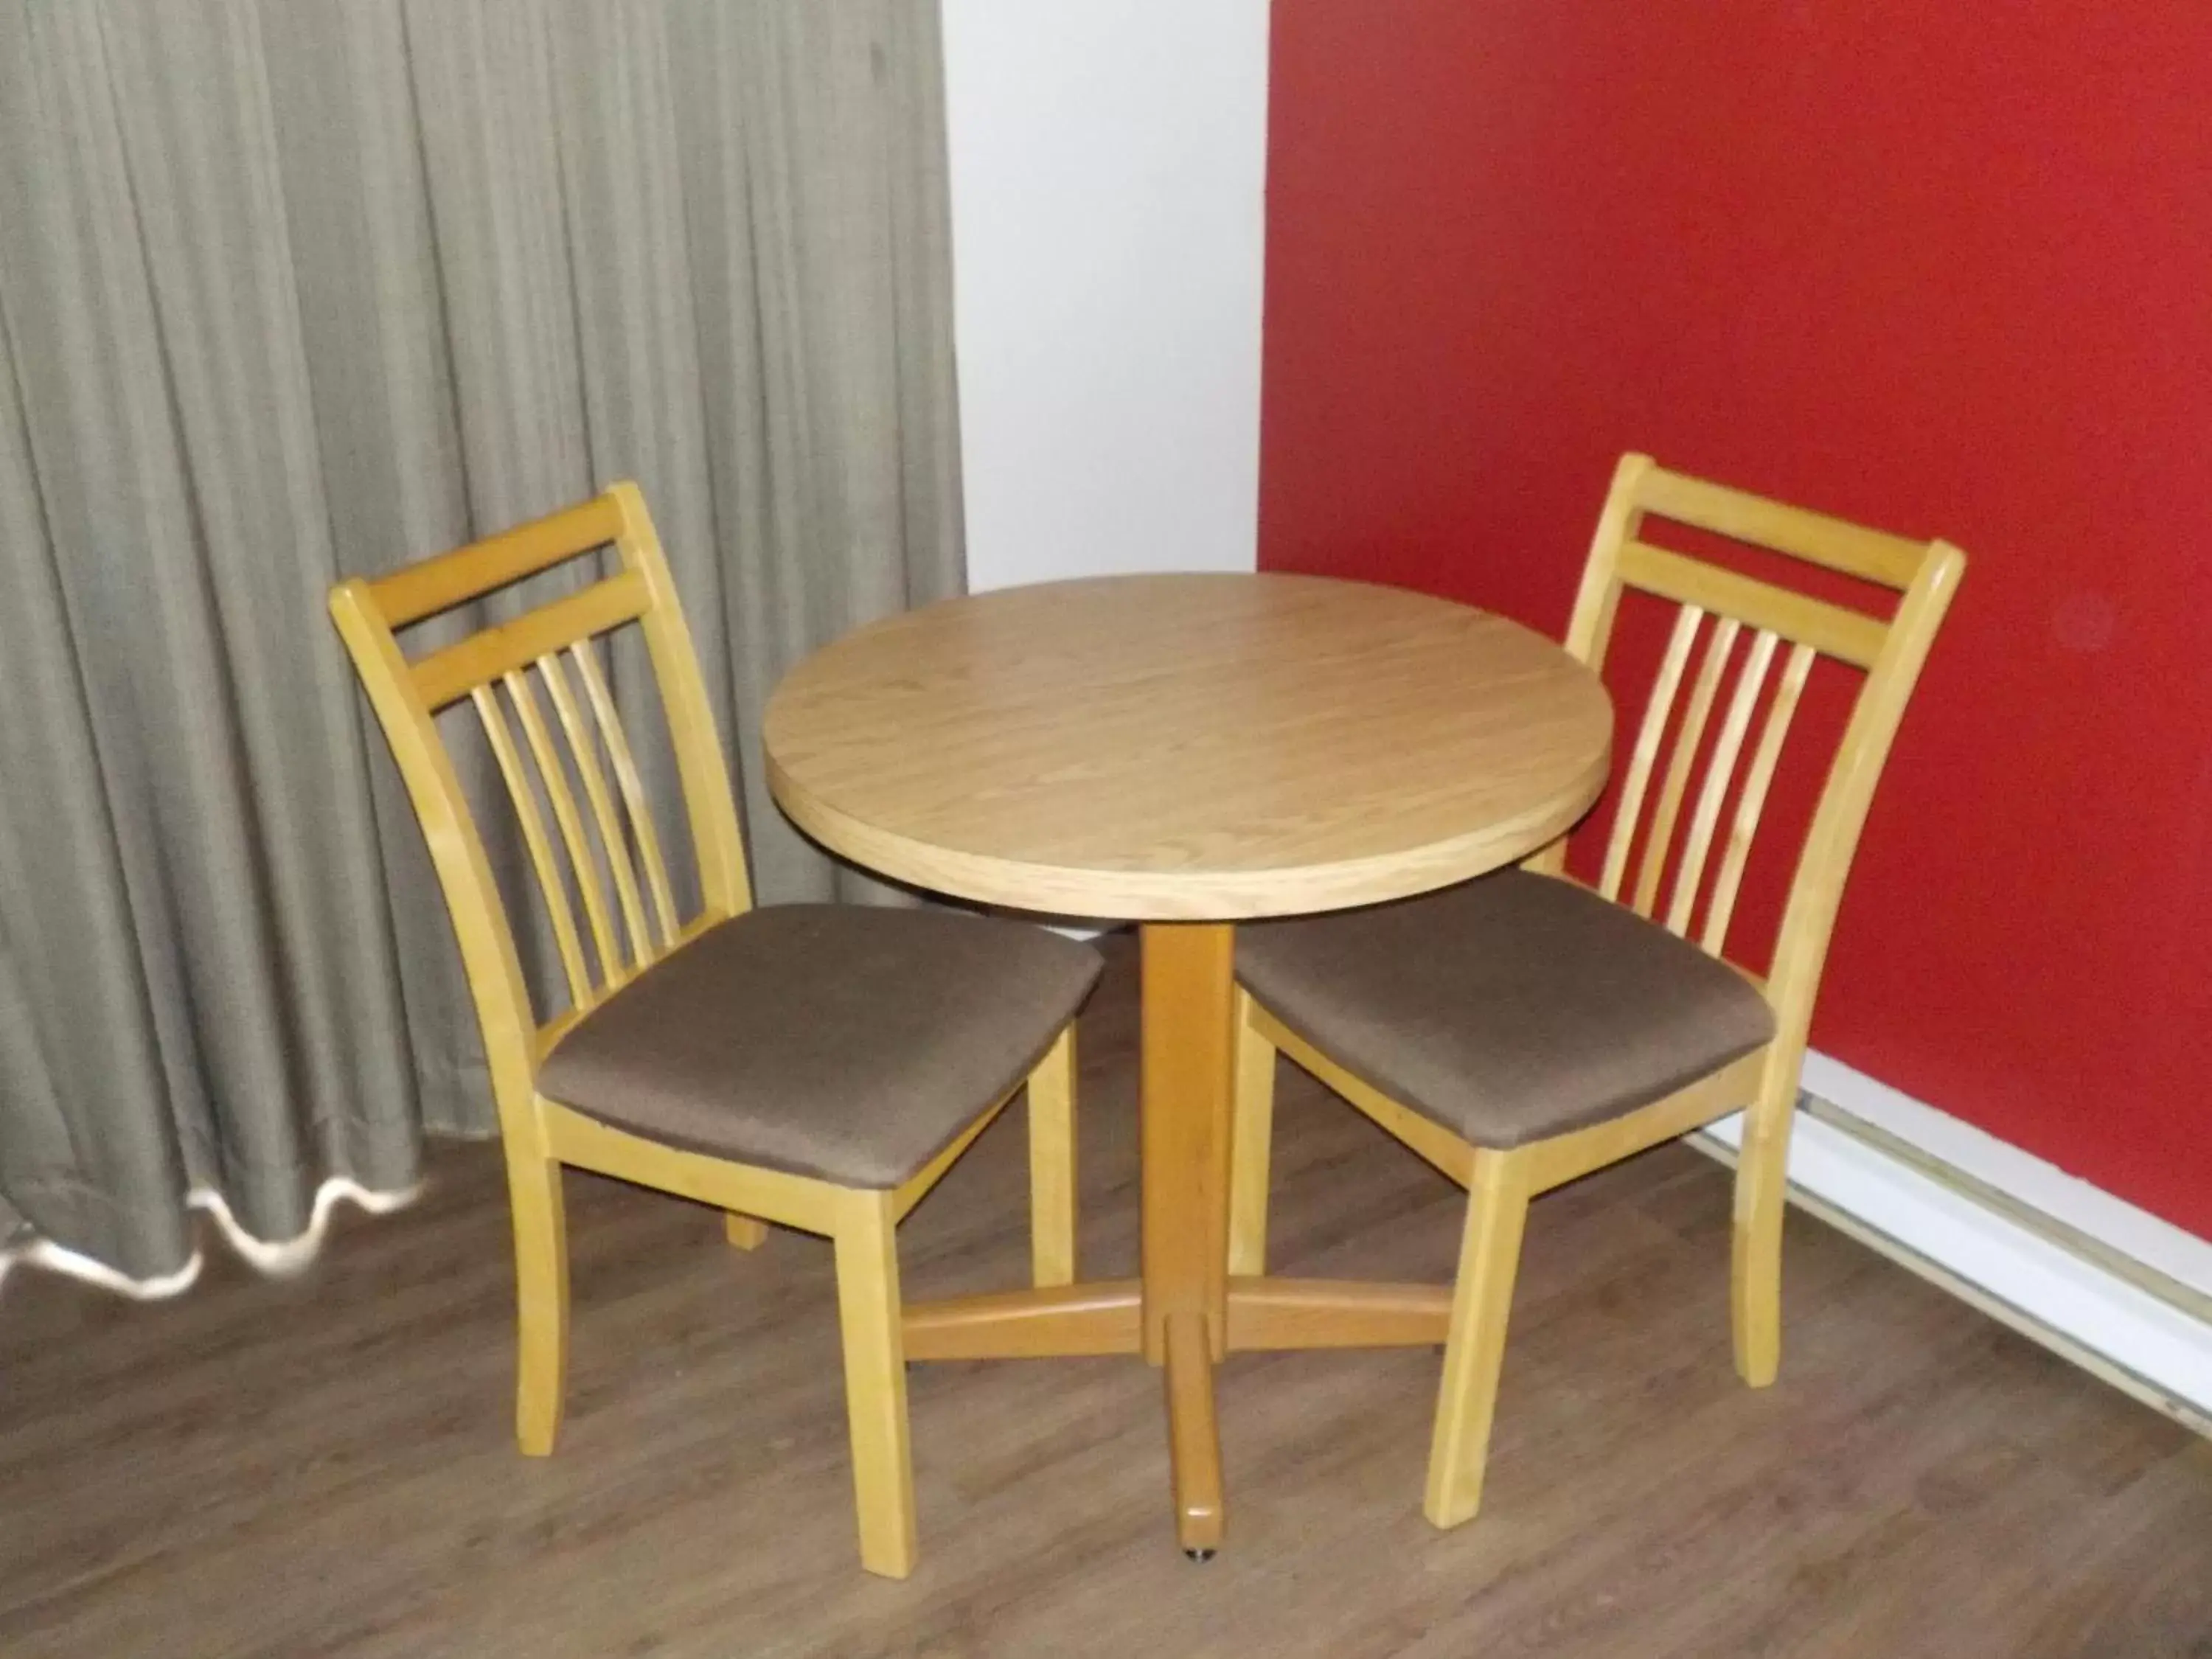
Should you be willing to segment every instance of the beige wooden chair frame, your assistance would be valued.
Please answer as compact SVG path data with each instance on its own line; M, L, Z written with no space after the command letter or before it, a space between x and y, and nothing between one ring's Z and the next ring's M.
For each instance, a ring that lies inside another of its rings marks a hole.
M1647 455L1628 454L1620 463L1594 538L1565 642L1578 660L1601 668L1623 588L1639 589L1680 606L1626 773L1598 891L1652 918L1689 784L1732 652L1744 627L1753 629L1685 827L1663 925L1686 937L1739 761L1778 648L1790 647L1735 799L1697 943L1721 957L1743 871L1780 755L1816 654L1831 656L1866 671L1796 866L1765 990L1777 1028L1766 1046L1668 1097L1607 1122L1504 1152L1474 1146L1384 1094L1304 1041L1239 988L1230 1227L1231 1274L1264 1273L1274 1054L1286 1054L1469 1192L1427 1476L1425 1513L1439 1528L1468 1521L1477 1510L1527 1206L1534 1195L1748 1106L1733 1205L1732 1314L1735 1368L1751 1387L1771 1384L1778 1368L1780 1255L1787 1150L1810 1018L1837 908L1878 777L1929 647L1964 572L1964 554L1943 541L1912 542L1661 469ZM1647 513L1900 591L1902 598L1888 622L1653 545L1639 538ZM1714 621L1667 760L1632 887L1626 884L1644 808L1688 663L1707 617ZM1564 879L1564 840L1528 860L1526 866Z
M739 818L696 655L660 546L637 488L623 482L592 501L373 580L349 580L331 591L329 607L392 747L425 833L458 937L489 1060L508 1170L519 1295L518 1439L526 1455L550 1455L561 1422L569 1315L562 1166L592 1170L723 1209L729 1243L750 1249L772 1221L834 1241L861 1559L871 1571L903 1577L915 1561L915 1531L895 1228L1012 1098L993 1102L943 1154L896 1190L864 1190L672 1147L607 1126L538 1092L538 1066L561 1033L644 969L751 905ZM538 1021L484 846L434 715L465 697L472 702L507 787L551 926L572 1001L565 1012ZM674 750L701 881L702 914L681 923L637 769L592 640L633 621L641 628ZM1028 1077L1034 1279L1039 1286L1069 1285L1075 1276L1072 1025ZM394 632L609 544L619 553L617 573L410 661ZM525 770L509 710L536 764L536 790ZM556 716L547 722L530 678L533 672ZM567 875L536 796L550 805ZM583 933L568 897L571 880L583 905ZM589 971L586 934L601 971Z

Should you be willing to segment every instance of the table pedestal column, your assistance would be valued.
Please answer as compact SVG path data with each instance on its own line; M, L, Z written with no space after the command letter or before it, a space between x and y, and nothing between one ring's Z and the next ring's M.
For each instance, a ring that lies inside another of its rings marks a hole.
M1221 1540L1224 1517L1212 1368L1227 1349L1226 1216L1233 1032L1233 927L1224 924L1146 923L1141 929L1142 1342L1146 1359L1164 1368L1178 1540L1187 1552L1210 1553Z

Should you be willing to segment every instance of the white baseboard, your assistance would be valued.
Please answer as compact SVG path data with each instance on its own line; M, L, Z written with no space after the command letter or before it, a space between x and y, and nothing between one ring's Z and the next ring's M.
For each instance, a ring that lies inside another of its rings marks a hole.
M1808 1103L1794 1129L1789 1170L1794 1194L1813 1209L2020 1329L2197 1428L2212 1425L2212 1246L1968 1125L1820 1054L1808 1054L1802 1079ZM1729 1117L1705 1132L1729 1155L1741 1144L1741 1116Z
M2212 1241L2197 1237L1953 1115L1927 1105L1816 1050L1807 1054L1802 1077L1802 1091L1886 1133L1944 1166L2204 1298L2207 1317L2212 1317Z

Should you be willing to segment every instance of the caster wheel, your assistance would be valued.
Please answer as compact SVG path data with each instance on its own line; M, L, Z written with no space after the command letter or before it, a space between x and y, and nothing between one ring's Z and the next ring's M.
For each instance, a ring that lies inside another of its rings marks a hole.
M1212 1548L1193 1548L1185 1550L1186 1558L1194 1564L1203 1564L1213 1560L1216 1552Z

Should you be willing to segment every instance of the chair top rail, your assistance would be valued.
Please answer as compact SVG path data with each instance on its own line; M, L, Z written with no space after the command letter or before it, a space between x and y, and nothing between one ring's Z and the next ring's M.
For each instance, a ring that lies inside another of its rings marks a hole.
M410 564L365 584L386 625L396 630L478 598L616 540L623 530L622 508L611 492L453 550Z

